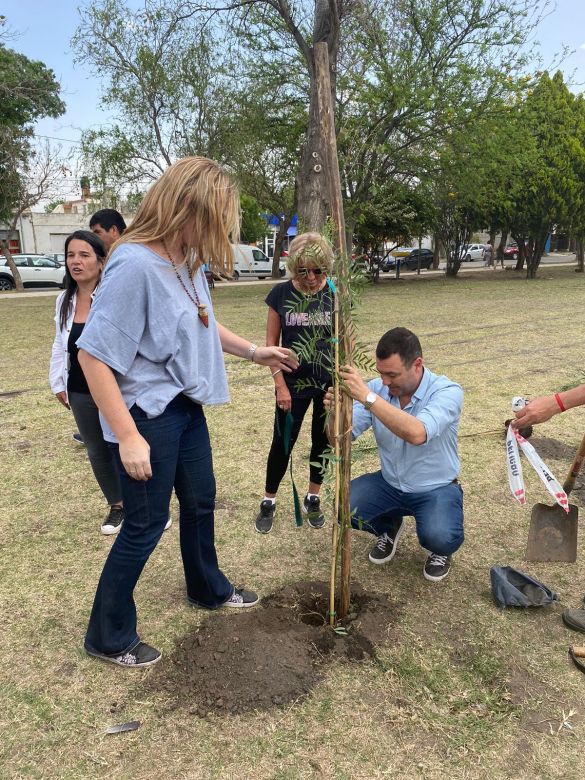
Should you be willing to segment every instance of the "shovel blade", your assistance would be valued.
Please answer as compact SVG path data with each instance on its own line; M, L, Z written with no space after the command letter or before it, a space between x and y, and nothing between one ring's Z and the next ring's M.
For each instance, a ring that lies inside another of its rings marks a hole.
M543 562L576 562L577 549L578 507L570 504L568 514L559 505L551 506L539 503L534 506L532 510L526 554L526 561Z

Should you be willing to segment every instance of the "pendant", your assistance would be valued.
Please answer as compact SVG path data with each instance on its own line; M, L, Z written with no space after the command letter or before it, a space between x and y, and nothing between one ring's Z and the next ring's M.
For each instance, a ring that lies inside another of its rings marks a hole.
M209 321L209 317L207 312L207 308L205 304L198 304L197 309L198 307L198 316L204 326L208 329Z

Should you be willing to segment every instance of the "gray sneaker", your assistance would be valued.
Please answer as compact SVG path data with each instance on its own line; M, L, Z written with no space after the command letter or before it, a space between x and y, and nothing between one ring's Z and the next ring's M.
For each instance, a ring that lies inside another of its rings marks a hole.
M310 497L305 496L302 507L303 512L306 516L308 524L313 528L318 529L322 528L325 523L325 518L321 512L320 503L320 498L314 495Z
M564 611L562 614L563 623L572 630L579 631L585 633L585 609L570 609Z
M260 505L260 511L255 521L255 530L262 534L268 534L272 529L276 505L276 504L268 500L263 500Z
M115 656L111 655L107 655L90 650L86 647L86 652L90 655L115 664L126 667L135 668L147 667L152 665L161 659L161 652L149 645L143 642L139 642L135 647L125 653Z
M423 570L424 578L430 581L440 581L448 575L451 565L451 556L444 556L429 552Z
M259 596L254 592L241 588L235 588L230 598L225 601L221 606L236 608L245 608L255 606L259 601Z
M376 543L371 549L368 557L370 562L380 565L389 562L394 556L396 552L398 542L404 529L404 521L403 519L395 532L391 535L386 532L379 536Z

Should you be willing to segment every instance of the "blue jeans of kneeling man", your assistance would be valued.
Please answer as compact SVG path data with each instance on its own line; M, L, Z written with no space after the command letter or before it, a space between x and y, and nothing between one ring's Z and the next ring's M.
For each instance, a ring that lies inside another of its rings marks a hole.
M179 394L169 404L161 415L150 420L136 404L129 410L140 433L150 445L150 457L153 476L146 482L131 480L121 464L117 445L113 445L120 472L124 505L124 522L108 556L98 585L84 645L90 650L107 655L117 655L131 650L139 641L136 625L136 609L133 597L134 588L147 561L163 533L168 517L170 498L174 486L180 506L180 545L188 599L201 606L212 609L224 603L233 594L233 586L219 568L214 542L215 482L210 441L206 422L202 407Z
M379 471L371 474L366 474L352 480L350 486L350 505L352 512L352 527L369 532L377 536L387 533L393 538L404 516L414 516L418 540L423 548L439 555L452 555L464 542L463 517L463 492L459 483L454 482L427 492L405 493L391 486Z

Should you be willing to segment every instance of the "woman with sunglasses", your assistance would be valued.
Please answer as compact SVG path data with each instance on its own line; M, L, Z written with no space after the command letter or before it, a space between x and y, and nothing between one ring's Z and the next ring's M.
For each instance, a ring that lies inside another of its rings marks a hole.
M321 459L329 444L325 433L323 397L331 381L331 342L334 301L332 291L326 281L333 265L333 251L327 240L318 233L310 232L298 236L291 242L287 266L292 278L273 287L265 300L268 306L266 345L289 348L301 355L298 369L286 374L279 370L270 370L275 386L276 403L273 438L267 462L265 492L255 524L256 531L265 534L271 532L276 508L276 495L287 468L291 452L299 434L304 417L312 401L313 406L312 417L309 485L301 508L311 528L321 528L326 520L321 511L319 494L323 478ZM317 357L310 361L302 358L303 346L309 342L316 348ZM289 441L285 441L286 420L289 412L293 418Z

